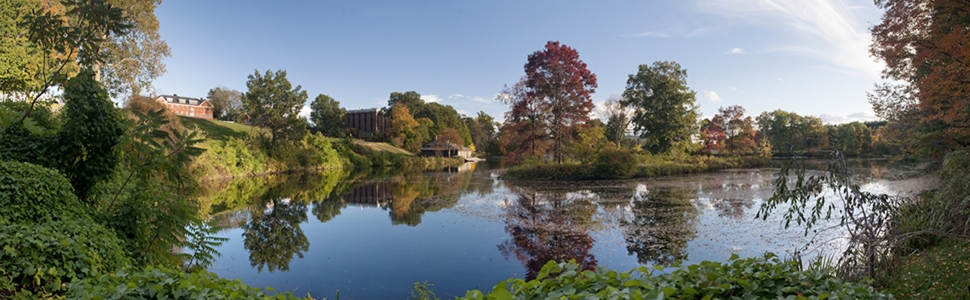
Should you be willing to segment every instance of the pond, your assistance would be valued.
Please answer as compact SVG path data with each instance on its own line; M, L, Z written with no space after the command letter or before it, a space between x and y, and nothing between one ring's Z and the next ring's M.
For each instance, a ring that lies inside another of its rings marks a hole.
M703 260L724 261L734 253L746 258L770 251L785 257L797 249L809 255L838 253L843 247L845 234L836 230L806 235L802 227L784 229L780 209L765 220L754 218L763 199L770 198L778 169L741 169L702 174L645 179L590 182L550 182L514 184L501 180L501 163L484 162L436 171L383 170L366 173L333 172L241 179L225 182L204 197L219 224L230 227L218 235L231 239L217 249L223 255L208 269L226 278L239 278L249 285L334 299L338 290L341 299L407 299L414 283L428 281L437 295L447 299L471 289L490 290L497 282L513 277L533 278L548 260L575 260L584 267L604 266L625 271L641 265L667 265L679 259L691 264ZM881 161L855 161L852 168L863 177L863 189L892 194L910 194L926 187L926 180L911 174L910 169L891 166Z

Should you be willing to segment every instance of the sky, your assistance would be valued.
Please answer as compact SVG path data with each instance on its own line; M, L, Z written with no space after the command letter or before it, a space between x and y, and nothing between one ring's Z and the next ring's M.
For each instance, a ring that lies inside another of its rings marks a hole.
M876 120L866 96L880 80L883 64L868 54L871 37L868 28L879 22L882 12L869 0L693 0L671 1L472 1L468 0L390 1L167 1L156 9L161 35L171 48L172 56L165 61L168 72L153 82L155 93L205 97L209 89L221 86L245 92L247 77L257 72L286 70L288 80L309 93L307 105L319 94L328 94L348 109L384 107L391 92L417 91L425 101L450 105L463 114L474 115L481 110L501 120L508 108L494 98L507 85L514 85L523 74L528 54L541 50L548 41L558 41L575 49L596 77L599 85L592 97L597 105L624 92L629 75L635 73L640 65L673 60L687 70L687 84L694 92L703 117L711 117L721 106L742 105L750 116L778 109L819 117L829 123Z

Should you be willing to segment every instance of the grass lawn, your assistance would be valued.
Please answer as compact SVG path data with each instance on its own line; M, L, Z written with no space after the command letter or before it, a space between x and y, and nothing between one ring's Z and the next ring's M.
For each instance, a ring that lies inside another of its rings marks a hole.
M897 299L970 299L970 242L963 240L949 240L920 253L905 257L892 276L881 283L883 289L893 294Z
M188 128L194 128L203 131L209 140L227 140L232 137L239 139L241 139L253 134L254 132L262 132L263 129L247 125L236 123L213 120L209 120L180 116L179 116L181 123Z
M354 142L356 144L368 147L376 151L384 151L394 153L409 155L413 155L413 153L403 149L394 146L383 142L369 142L355 139Z
M179 116L181 122L185 127L197 129L203 131L206 135L208 140L227 140L232 137L242 139L255 133L264 132L266 130L257 127L236 123L216 120L209 120ZM354 143L367 147L375 151L384 151L394 153L409 155L414 155L406 150L405 150L383 142L369 142L355 139Z

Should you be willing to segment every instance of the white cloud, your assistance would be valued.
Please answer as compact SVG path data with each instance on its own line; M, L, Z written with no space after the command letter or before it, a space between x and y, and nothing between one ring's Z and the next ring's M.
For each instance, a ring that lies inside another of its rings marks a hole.
M718 103L723 102L723 101L716 92L712 91L704 91L702 95L702 96L710 102L714 103Z
M847 119L845 116L837 115L826 114L822 114L818 116L823 122L828 123L845 123Z
M842 70L877 78L883 66L870 57L868 50L871 38L866 21L859 14L858 9L837 0L698 0L706 11L734 19L757 23L766 26L780 26L793 34L797 38L797 42L785 45L777 45L775 50L814 57L827 62L832 66Z
M436 95L421 95L423 96L419 97L427 103L434 103L442 101L442 99Z
M311 112L312 111L310 107L306 105L304 105L298 114L298 116L306 118L308 118Z
M822 114L819 117L826 123L834 124L854 122L858 121L859 122L874 121L879 119L873 112L869 111L861 111L859 112L851 113L844 116L840 115Z
M449 95L448 98L451 99L463 98L464 96L461 94L451 94L453 95Z
M746 52L741 48L734 48L725 53L726 54L743 54Z
M647 32L643 32L636 34L631 35L627 35L627 36L638 37L650 37L663 38L667 38L668 34L663 32L649 31L645 31Z
M736 92L737 90L738 92L738 89L734 87L730 87L731 90Z
M483 98L483 97L476 96L471 98L472 101L482 103L489 104L495 102L492 100Z
M783 82L785 81L781 78L779 77L775 78L778 80L776 81Z

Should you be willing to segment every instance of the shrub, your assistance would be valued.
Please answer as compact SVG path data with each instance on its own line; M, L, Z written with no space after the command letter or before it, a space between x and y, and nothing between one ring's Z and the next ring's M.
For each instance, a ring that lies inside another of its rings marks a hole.
M139 271L128 272L123 270L73 283L69 287L68 298L75 299L301 299L289 293L270 295L260 289L244 284L240 279L232 280L221 278L213 273L202 271L187 273L178 270L163 268L157 268L149 266Z
M970 153L966 150L957 150L946 155L940 172L940 178L942 186L936 196L942 201L948 204L948 219L951 229L958 234L963 234L970 233L970 193L970 177L966 176L970 173Z
M0 161L0 215L14 222L27 222L55 220L67 216L86 216L86 209L75 195L72 186L66 178L56 171L29 163Z
M683 266L675 265L673 272L654 276L651 269L642 267L626 272L619 272L600 267L595 271L582 270L574 261L567 263L546 263L535 280L511 279L498 283L488 295L478 290L468 291L462 299L675 299L806 299L810 298L825 299L891 299L890 295L880 293L864 283L847 283L832 275L831 270L820 268L801 269L798 263L790 261L783 262L771 253L762 257L739 259L735 254L725 263L705 261L695 265Z
M595 164L595 168L600 177L608 179L630 178L636 173L638 165L636 157L627 150L623 149L609 148L604 148L597 155Z
M63 292L63 284L104 272L111 272L129 266L130 262L120 246L121 242L112 232L86 218L65 218L55 221L50 221L37 224L12 222L8 219L0 219L0 298L17 293L20 297L52 295Z

